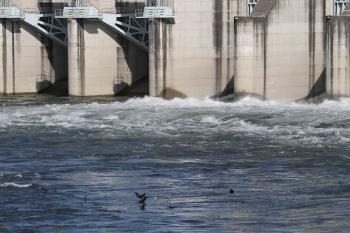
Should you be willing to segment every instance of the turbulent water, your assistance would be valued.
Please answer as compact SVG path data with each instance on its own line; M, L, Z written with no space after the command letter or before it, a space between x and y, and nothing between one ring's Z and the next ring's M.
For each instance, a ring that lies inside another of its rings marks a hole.
M31 98L8 97L0 99L0 232L318 232L350 232L350 99L326 100L319 103L301 103L281 104L248 98L235 102L223 102L206 98L165 100L152 98L121 100L111 99L81 99L38 97ZM134 192L146 192L148 198L145 205L139 204Z

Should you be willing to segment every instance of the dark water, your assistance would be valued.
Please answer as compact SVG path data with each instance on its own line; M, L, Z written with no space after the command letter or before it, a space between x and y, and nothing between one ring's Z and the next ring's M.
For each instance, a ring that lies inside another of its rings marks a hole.
M208 99L163 100L152 98L117 101L113 99L56 99L38 97L34 98L2 98L0 107L0 232L260 232L350 232L350 99L343 99L315 104L302 103L280 104L247 98L235 103L225 103ZM134 195L135 191L146 192L149 197L145 206L140 205ZM231 187L236 193L229 194Z

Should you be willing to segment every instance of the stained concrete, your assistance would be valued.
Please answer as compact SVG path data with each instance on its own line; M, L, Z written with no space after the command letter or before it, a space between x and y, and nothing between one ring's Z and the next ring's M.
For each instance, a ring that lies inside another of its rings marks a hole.
M328 42L327 45L327 53L328 51L327 60L327 94L335 97L342 96L350 96L350 16L342 15L344 16L331 17L328 22L327 33Z
M234 76L234 49L233 45L234 33L233 20L236 15L246 15L246 0L175 0L175 12L176 18L174 24L170 21L157 19L151 21L149 26L150 30L150 95L167 97L178 96L211 96L220 95L224 92L228 93L233 90L232 83Z
M100 96L117 95L123 92L125 88L129 87L134 83L141 79L148 77L148 54L131 42L121 36L97 20L75 19L68 20L68 54L69 86L69 95L74 96ZM110 12L116 11L116 7L139 7L138 1L125 1L122 3L111 1L99 1L95 0L92 5L100 10Z
M254 13L249 17L236 19L235 30L237 31L235 45L236 60L235 65L235 95L245 95L249 94L258 96L264 99L278 100L283 101L290 101L302 99L316 95L322 92L322 87L315 88L315 84L319 85L319 79L324 80L325 70L324 62L325 50L324 32L325 28L325 6L324 2L317 0L260 0L256 8L260 12Z
M20 21L3 19L1 21L0 51L1 55L0 74L0 94L6 95L23 94L38 93L52 84L56 81L67 77L67 55L66 50L62 50L60 46L43 37L34 29ZM21 1L18 7L38 13L43 6L36 1Z
M349 20L345 10L343 16L326 19L326 15L333 15L333 0L260 0L252 14L247 16L247 0L175 0L175 21L160 19L149 20L149 52L144 51L136 46L96 20L68 20L68 50L41 36L32 28L18 21L1 20L0 51L1 55L0 74L0 93L7 94L36 93L52 84L69 76L69 94L75 96L88 96L126 94L130 89L144 90L149 75L149 95L154 96L170 97L179 96L219 96L233 93L237 96L254 95L265 99L288 101L309 98L324 92L337 96L349 96L349 67L350 63L349 34ZM127 7L132 13L136 9L143 9L144 1L91 0L91 4L103 12L116 12L116 8ZM22 1L20 8L38 12L47 7L56 9L62 7L59 0L40 2L34 0ZM142 83L142 88L136 88L137 83Z

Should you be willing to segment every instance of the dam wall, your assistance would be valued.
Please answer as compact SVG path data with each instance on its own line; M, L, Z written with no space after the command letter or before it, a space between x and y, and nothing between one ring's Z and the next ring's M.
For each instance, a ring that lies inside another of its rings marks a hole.
M58 45L54 43L50 40L42 36L35 30L25 23L19 20L1 19L0 44L0 94L4 95L23 94L37 93L59 80L67 77L67 52ZM17 6L32 12L39 12L43 5L37 1L16 1ZM51 4L44 7L53 7Z
M282 101L302 100L324 93L334 96L349 96L350 71L349 27L350 3L338 0L261 0L255 1L237 0L121 0L6 0L22 12L15 17L7 12L7 5L0 5L1 34L0 39L0 94L6 95L38 93L63 79L67 84L66 90L70 96L102 96L123 95L133 88L151 96L172 97L223 96L233 94L237 97L251 95L264 99Z
M340 16L336 16L328 17L327 26L327 90L327 94L334 97L350 96L350 10L350 5L345 10Z
M175 0L175 23L165 19L157 20L152 20L149 25L149 35L150 41L149 50L150 72L150 95L155 96L169 97L178 96L213 96L220 95L225 92L233 92L234 64L234 48L233 44L234 34L234 17L238 15L246 15L247 0Z
M135 45L96 19L68 19L68 24L67 28L68 34L68 47L69 95L74 96L92 96L115 95L132 84L141 79L148 78L148 53ZM121 8L128 8L133 13L135 8L144 6L144 0L134 1L101 1L96 0L91 2L92 5L102 12L115 13Z
M257 96L263 99L286 101L297 100L314 96L325 91L325 68L324 64L325 54L325 42L324 38L325 24L325 2L317 0L260 0L256 6L252 15L245 17L237 17L235 20L235 80L234 84L236 96L252 95Z

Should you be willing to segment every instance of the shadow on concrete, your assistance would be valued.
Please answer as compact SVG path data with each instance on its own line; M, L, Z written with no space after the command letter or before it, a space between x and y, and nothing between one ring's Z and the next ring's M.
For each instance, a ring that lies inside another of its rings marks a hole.
M124 77L117 72L118 76L117 79L121 81L115 84L113 88L115 95L124 95L134 89L139 85L144 86L144 79L148 81L148 73L149 68L148 53L137 46L125 38L118 34L107 26L99 24L98 28L108 35L121 46L116 48L122 50L123 57L119 59L124 59L126 62L126 64L131 73L131 85L128 85L126 81L126 77ZM145 95L149 94L149 90L147 88L146 93L142 93ZM116 62L118 62L119 57L117 52ZM123 68L117 65L117 69ZM139 87L139 91L143 88ZM143 81L137 82L142 79Z
M49 80L39 80L41 81L36 81L36 88L38 92L39 93L48 88L53 85L52 84Z
M228 96L234 94L234 75L226 86L224 90L219 94L216 96L214 97L220 97L218 98Z
M115 92L117 96L126 96L130 97L133 96L142 97L149 94L149 81L148 77L144 77L134 82L130 85L129 85L126 83L118 84L114 85L114 94Z
M68 75L68 50L60 45L55 43L54 41L40 34L39 39L44 46L47 52L49 61L55 72L55 79L51 84L51 85L44 89L39 91L39 93L47 93L45 92L52 93L56 96L60 93L65 96L68 95L68 81L67 83ZM56 9L63 9L65 5L64 1L60 2L53 2L53 0L48 0L46 1L38 1L37 5L41 13L42 12L46 12L50 11L55 12ZM61 19L60 18L60 22L67 26L67 20ZM55 88L59 88L56 91ZM62 90L63 87L66 90ZM67 85L62 85L62 83L65 84Z
M118 12L118 9L127 9L131 13L135 13L135 10L138 9L143 9L145 7L145 3L143 2L135 2L137 1L132 2L120 1L116 1L115 6L115 7Z
M87 32L90 34L98 34L98 25L101 23L97 20L91 19L78 19L77 22L81 28L82 28ZM91 26L92 25L94 26Z
M326 91L326 70L325 68L314 85L305 99L310 99L325 93Z
M37 92L40 94L46 94L48 95L60 97L61 96L68 96L68 79L61 79L52 84L50 83L49 83L50 85L43 89ZM37 83L37 85L42 85L42 83Z

